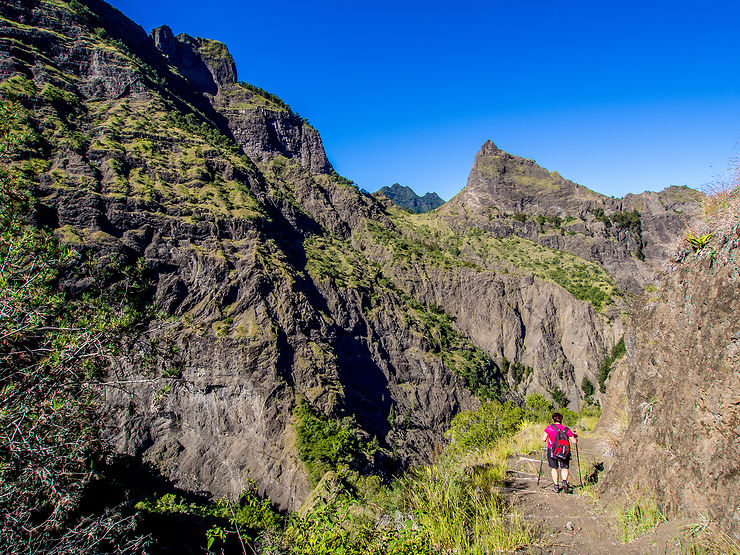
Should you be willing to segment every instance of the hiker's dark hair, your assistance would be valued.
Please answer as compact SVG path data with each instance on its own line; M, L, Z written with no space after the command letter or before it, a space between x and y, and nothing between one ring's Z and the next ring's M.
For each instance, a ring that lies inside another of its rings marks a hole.
M552 414L552 418L554 422L561 423L562 423L563 417L562 413L556 412Z

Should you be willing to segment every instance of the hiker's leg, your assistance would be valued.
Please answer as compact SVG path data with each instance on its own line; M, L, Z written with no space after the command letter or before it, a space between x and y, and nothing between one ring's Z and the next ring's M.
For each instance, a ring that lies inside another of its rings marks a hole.
M569 468L563 468L561 469L562 479L563 481L567 481L568 480L569 472Z
M551 468L551 474L554 486L559 484L558 473L558 469L556 468Z

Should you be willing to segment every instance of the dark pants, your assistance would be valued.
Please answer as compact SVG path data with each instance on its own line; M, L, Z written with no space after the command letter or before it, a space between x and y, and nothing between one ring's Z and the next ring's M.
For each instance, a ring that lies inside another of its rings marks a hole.
M569 469L570 454L566 460L561 459L557 459L552 456L552 449L548 447L547 452L548 466L551 468L562 468Z

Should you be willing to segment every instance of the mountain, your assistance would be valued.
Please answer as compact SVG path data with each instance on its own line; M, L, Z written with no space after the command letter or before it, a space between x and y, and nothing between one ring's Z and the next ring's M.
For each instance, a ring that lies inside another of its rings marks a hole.
M624 291L636 295L651 281L656 271L663 262L675 239L698 212L698 202L703 195L686 187L671 187L659 193L648 192L617 199L598 194L539 166L534 161L505 153L489 140L477 154L466 187L439 210L439 216L458 229L474 226L498 237L517 236L529 239L547 247L570 253L598 264L609 272Z
M21 144L8 163L35 200L28 224L52 232L60 243L80 254L77 263L60 266L54 284L66 299L103 299L133 276L145 280L135 325L106 356L105 376L91 372L85 387L95 389L100 431L115 457L168 484L169 490L235 498L251 483L281 509L297 509L326 472L342 469L387 480L401 470L432 460L454 415L491 398L519 403L535 392L577 409L589 397L583 384L599 381L600 365L622 337L631 296L653 279L662 254L696 209L696 192L681 188L611 200L486 143L476 157L466 189L433 213L412 214L364 192L331 168L318 131L278 97L238 79L234 62L225 44L157 28L149 34L102 1L9 1L0 6L0 98L19 113ZM130 491L120 497L135 501L144 494Z
M377 193L382 194L397 205L416 214L428 212L435 209L444 204L444 200L435 193L427 193L423 196L419 196L409 187L394 183L391 187L383 186Z
M150 465L182 490L237 496L250 479L281 508L296 508L312 486L310 468L297 456L297 406L305 401L325 419L343 420L361 444L378 445L353 463L360 471L384 474L429 459L455 412L478 403L468 383L500 396L506 390L495 362L441 315L386 278L375 263L352 246L352 234L369 220L387 226L390 217L383 205L336 174L327 161L318 133L282 101L254 86L237 81L229 51L221 43L155 30L151 36L104 2L28 3L17 1L0 6L2 95L20 105L29 137L14 163L30 183L36 202L32 220L88 256L115 280L126 268L140 268L151 281L150 320L144 322L114 366L116 373L99 385L105 433L118 453ZM60 277L63 293L80 298L96 284L72 270Z

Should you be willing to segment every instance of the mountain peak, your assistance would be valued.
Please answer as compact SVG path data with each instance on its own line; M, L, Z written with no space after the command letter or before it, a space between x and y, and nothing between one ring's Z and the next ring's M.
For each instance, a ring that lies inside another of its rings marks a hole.
M445 201L435 193L427 193L422 196L417 195L409 186L403 186L398 183L394 183L391 187L384 186L377 192L384 195L395 204L405 209L410 210L415 213L424 213L435 209L442 205Z
M571 181L564 179L556 172L551 172L540 166L533 160L513 155L497 147L492 141L488 140L482 146L476 156L466 187L454 198L448 204L450 210L455 211L462 209L467 213L477 213L484 215L495 209L505 213L516 213L523 212L563 216L569 213L575 214L579 213L595 202L602 203L605 197Z
M493 153L504 152L500 149L499 149L495 143L489 139L482 146L479 153Z
M225 44L211 39L195 38L184 33L175 36L171 29L165 24L152 30L149 36L160 51L173 65L177 66L186 78L204 92L215 95L222 86L229 84L236 83L237 79L235 63Z

